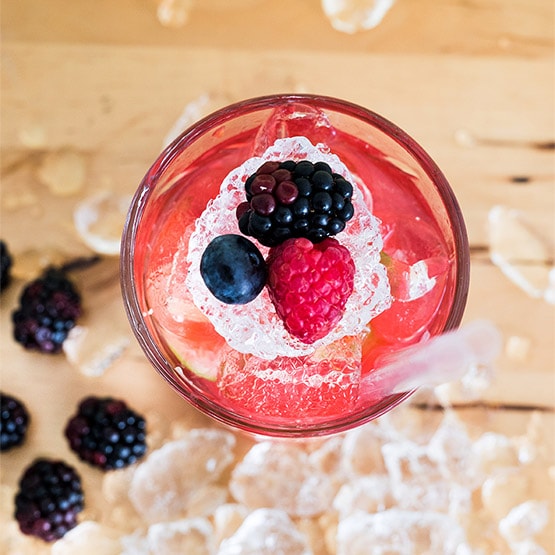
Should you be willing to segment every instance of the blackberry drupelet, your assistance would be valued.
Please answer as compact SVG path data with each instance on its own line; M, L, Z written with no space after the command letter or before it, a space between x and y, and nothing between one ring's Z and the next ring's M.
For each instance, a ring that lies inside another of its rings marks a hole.
M48 542L54 541L62 537L71 529L77 525L77 516L84 506L84 497L80 478L75 469L59 460L51 460L42 458L37 460L25 470L19 482L19 489L15 498L15 517L22 533L36 536Z
M245 182L246 201L238 205L236 213L240 230L244 234L254 237L262 244L269 247L276 246L291 238L306 237L314 243L318 243L341 232L355 213L352 202L353 186L339 174L333 172L329 165L323 161L314 163L305 160L298 162L288 160L283 162L272 161L266 162L252 175Z
M24 442L30 420L28 412L22 401L4 393L0 393L0 451L6 451L12 448L20 445Z
M48 268L43 275L26 286L20 298L20 307L11 314L14 327L13 331L15 340L26 348L52 354L59 353L70 329L74 327L77 318L81 315L81 297L64 271L54 268Z
M65 429L65 435L69 442L70 448L83 460L94 466L107 470L123 468L137 461L146 453L146 423L144 418L129 408L125 402L109 397L98 397L90 396L81 401L76 414L68 422Z
M8 250L6 243L2 240L0 240L0 291L2 291L8 286L11 281L11 269L13 261L10 253Z

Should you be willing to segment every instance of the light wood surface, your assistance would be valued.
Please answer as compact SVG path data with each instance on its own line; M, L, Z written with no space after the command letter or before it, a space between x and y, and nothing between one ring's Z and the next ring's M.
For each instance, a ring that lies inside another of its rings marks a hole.
M44 261L92 254L75 233L71 214L78 201L100 189L131 194L162 147L162 141L186 105L208 94L207 111L244 98L279 92L313 92L343 98L366 106L395 122L421 143L442 168L460 201L466 219L472 253L472 280L465 321L486 317L503 333L504 349L495 366L495 380L474 406L459 409L463 415L473 411L473 423L512 436L524 433L532 412L541 411L551 466L555 464L552 439L555 435L555 315L553 305L531 296L509 280L489 259L488 214L495 204L520 210L551 247L550 258L536 263L542 276L553 263L555 201L554 186L555 121L554 4L548 0L478 0L470 2L439 0L398 0L377 28L349 36L332 29L317 0L229 0L197 0L186 26L166 28L157 20L155 0L75 1L2 0L1 162L1 234L16 258L31 259L30 252L43 253ZM101 378L81 376L64 358L25 353L11 338L10 316L24 281L25 269L19 266L19 276L1 298L1 389L26 399L35 419L29 445L2 457L2 483L14 485L24 465L36 453L71 456L59 429L79 399L89 392L123 395L143 411L155 411L170 419L187 416L192 422L205 423L205 419L181 403L146 363L134 342ZM118 298L117 259L103 262L103 280L82 276L97 297L84 295L89 322L108 318L121 335L130 333ZM77 153L85 171L82 188L74 195L54 195L36 176L46 156L60 151ZM549 554L553 537L549 534L542 539Z

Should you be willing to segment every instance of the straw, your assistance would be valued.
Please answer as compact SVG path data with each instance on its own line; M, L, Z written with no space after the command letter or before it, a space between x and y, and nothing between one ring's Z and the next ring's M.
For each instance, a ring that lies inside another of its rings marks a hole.
M434 387L443 383L459 379L474 365L491 363L500 352L502 340L500 332L491 322L484 320L476 320L456 330L432 338L425 342L408 348L393 355L385 365L372 372L361 382L361 395L367 394L384 396L408 391L424 386Z

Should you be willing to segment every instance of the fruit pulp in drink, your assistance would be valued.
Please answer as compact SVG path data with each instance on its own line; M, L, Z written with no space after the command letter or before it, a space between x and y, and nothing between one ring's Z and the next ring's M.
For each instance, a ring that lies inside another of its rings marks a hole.
M350 170L371 211L381 222L383 245L382 260L387 269L392 295L392 306L368 323L368 330L356 338L346 338L329 349L323 349L317 358L284 357L262 362L232 350L195 305L185 285L188 268L186 262L188 240L199 217L210 200L216 197L226 175L252 156L252 137L247 133L239 134L166 175L163 189L143 216L141 224L144 234L138 233L135 251L142 264L135 266L135 278L147 326L180 380L200 398L206 398L232 413L276 425L295 422L300 426L312 425L366 410L368 403L381 404L384 398L359 397L359 382L396 352L442 331L453 302L456 281L455 248L452 237L445 233L446 223L438 218L432 205L415 184L419 178L413 168L397 162L389 155L345 132L334 130L333 139L327 146ZM283 373L291 375L291 379L282 380Z

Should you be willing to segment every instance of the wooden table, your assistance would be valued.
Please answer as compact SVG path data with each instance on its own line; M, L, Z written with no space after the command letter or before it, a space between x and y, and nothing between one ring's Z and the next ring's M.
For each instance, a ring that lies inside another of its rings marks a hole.
M479 430L494 430L512 437L524 434L532 416L540 414L548 461L538 471L541 496L554 487L555 388L554 305L530 295L504 275L491 261L488 217L494 205L519 210L535 234L551 244L550 255L523 262L534 267L547 287L547 271L553 264L555 198L553 186L555 126L554 6L549 0L450 2L446 0L397 1L376 29L346 35L332 28L317 0L283 0L197 1L186 24L171 28L158 21L155 0L87 1L2 0L1 150L2 162L1 235L14 255L16 280L2 296L1 323L1 388L26 400L34 418L29 444L2 457L2 484L14 486L22 469L35 454L60 455L74 460L59 430L79 399L89 392L122 395L144 412L206 424L204 418L184 405L151 370L133 341L102 377L83 376L64 359L25 352L11 338L10 314L25 280L45 264L92 253L76 234L71 215L78 201L100 190L132 193L186 105L194 104L190 119L239 99L278 92L313 92L343 98L368 107L400 125L426 148L448 177L465 213L472 254L472 281L465 321L484 318L493 322L503 334L505 348L496 363L496 377L479 399L456 409ZM99 326L109 319L111 333L130 334L119 300L116 258L104 260L100 276L82 272L86 313L84 325ZM48 179L48 172L60 158L68 168L71 189L59 191ZM540 539L547 552L553 553L553 523ZM88 477L90 484L98 484L99 477Z

